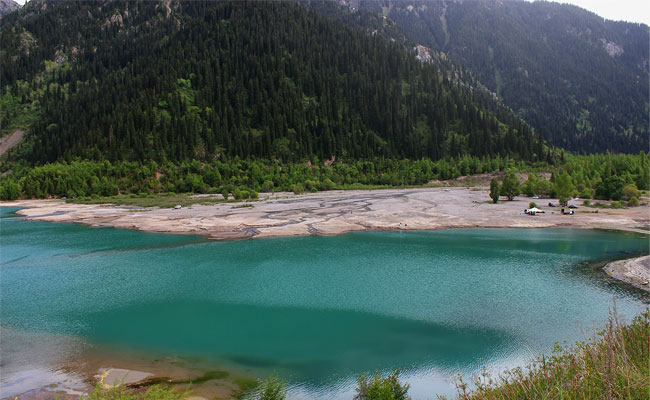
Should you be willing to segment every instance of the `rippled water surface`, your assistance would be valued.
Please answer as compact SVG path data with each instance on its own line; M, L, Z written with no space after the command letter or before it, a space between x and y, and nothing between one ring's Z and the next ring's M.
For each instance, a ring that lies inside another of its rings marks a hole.
M11 213L16 209L3 208L1 223L0 317L2 328L42 335L63 335L125 350L149 351L176 357L198 357L204 362L250 370L261 376L274 371L293 384L292 397L351 398L355 376L361 372L401 368L415 398L435 398L435 393L454 393L449 379L459 372L470 375L484 365L500 368L514 365L542 352L549 352L555 342L581 340L604 322L615 295L619 313L630 319L645 308L643 296L579 265L583 262L648 251L647 237L600 231L557 229L467 229L439 231L354 233L332 237L303 237L222 242L210 242L197 237L156 234L64 224L23 221ZM29 349L7 351L3 345L6 372Z

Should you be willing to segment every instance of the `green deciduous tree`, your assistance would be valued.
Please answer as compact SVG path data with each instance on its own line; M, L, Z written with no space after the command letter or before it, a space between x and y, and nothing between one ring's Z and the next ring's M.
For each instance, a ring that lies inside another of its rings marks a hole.
M561 204L564 204L571 198L574 188L571 178L568 173L565 171L555 178L555 182L553 188L553 190L558 199Z
M497 203L500 195L500 191L501 189L497 178L492 178L490 182L490 196L493 202L493 203Z
M513 200L515 196L519 195L521 192L521 188L520 183L514 172L510 171L505 174L501 187L500 194L507 196L508 200L511 201Z

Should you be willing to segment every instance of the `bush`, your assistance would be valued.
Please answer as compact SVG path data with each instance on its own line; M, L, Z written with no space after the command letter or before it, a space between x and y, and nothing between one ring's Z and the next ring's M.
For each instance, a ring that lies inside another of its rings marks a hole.
M628 206L633 207L635 207L639 205L639 201L638 197L631 197L629 201L628 202Z
M615 209L622 208L622 203L619 201L612 201L610 207Z
M317 192L320 185L320 183L316 181L312 180L306 180L304 183L306 190L313 193L313 192Z
M496 385L491 384L493 378L487 371L475 380L475 389L469 391L467 385L461 380L458 386L458 398L466 400L514 399L647 399L650 388L650 365L648 361L648 344L650 340L650 310L637 317L628 325L621 325L614 309L604 330L588 342L579 342L572 347L560 347L557 343L552 357L541 357L525 368L516 368L505 372L496 379Z
M530 202L529 204L529 208L532 208L537 207L536 203L534 202Z
M404 400L411 399L407 395L409 384L402 385L399 380L399 371L395 370L391 375L385 378L382 378L377 375L371 377L368 375L361 375L358 379L358 386L356 390L355 400Z
M493 202L493 203L497 203L499 198L500 192L500 186L498 182L497 178L492 178L490 184L490 196Z
M587 199L583 200L583 205L586 206L590 206L591 204L591 200Z
M638 199L639 196L640 198L640 192L637 188L636 185L632 184L633 185L628 185L623 188L622 193L622 199L627 200L629 200L635 197Z
M292 186L292 190L294 194L298 195L299 194L303 194L305 191L304 187L300 184L296 184Z
M259 390L257 396L254 398L257 400L281 400L285 399L286 395L286 386L284 381L280 380L274 375L271 375L265 382L261 382Z
M86 400L184 400L190 393L189 389L185 392L179 392L169 387L158 385L153 386L144 391L137 392L131 389L121 386L108 389L103 389L100 382L88 396Z
M0 200L15 200L20 196L22 189L20 184L11 179L7 179L0 187Z
M579 197L585 199L592 199L594 196L594 190L589 188L585 188L579 193Z
M265 180L262 185L261 190L263 192L272 193L273 191L274 186L272 181L270 180Z
M333 181L331 179L327 178L323 180L320 185L320 190L327 191L325 190L330 190L334 189L335 185Z
M221 192L222 195L224 200L227 201L229 196L229 191L226 189L222 189Z

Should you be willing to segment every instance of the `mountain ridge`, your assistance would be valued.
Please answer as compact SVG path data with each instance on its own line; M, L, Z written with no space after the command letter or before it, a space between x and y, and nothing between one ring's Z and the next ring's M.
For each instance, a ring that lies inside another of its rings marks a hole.
M612 150L631 152L650 146L648 138L648 74L650 63L647 49L650 34L647 25L604 20L593 13L574 6L543 2L505 1L486 0L473 2L435 1L357 0L352 7L348 1L337 0L347 7L375 12L394 21L415 44L420 44L445 53L457 63L468 69L504 102L535 128L542 130L551 144L580 152Z

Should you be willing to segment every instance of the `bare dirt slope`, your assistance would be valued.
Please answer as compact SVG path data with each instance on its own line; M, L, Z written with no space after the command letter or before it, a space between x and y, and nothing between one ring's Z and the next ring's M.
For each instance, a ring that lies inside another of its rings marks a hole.
M13 132L1 138L0 139L0 156L1 156L10 149L20 143L23 139L25 131L18 129Z

